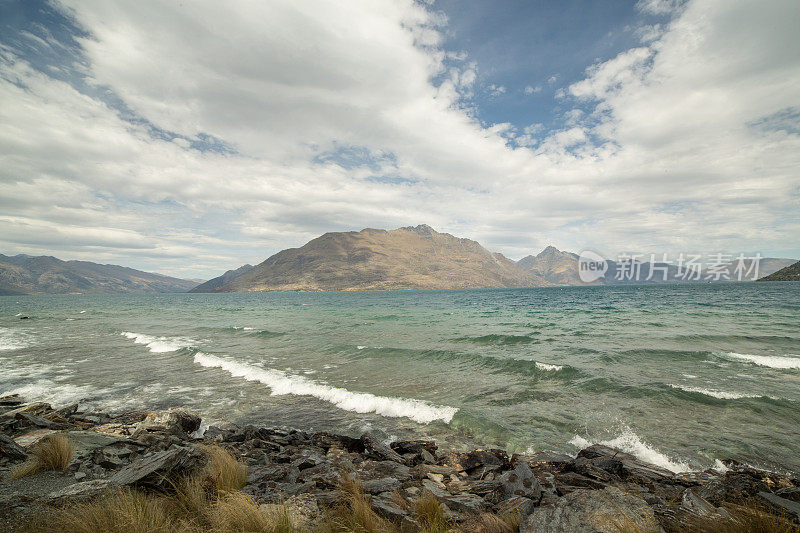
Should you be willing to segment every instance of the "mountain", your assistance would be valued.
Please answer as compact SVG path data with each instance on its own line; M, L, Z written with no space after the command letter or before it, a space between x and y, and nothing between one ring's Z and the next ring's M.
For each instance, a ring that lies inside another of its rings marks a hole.
M536 256L530 255L525 257L516 262L517 266L525 270L533 273L539 276L543 279L555 285L579 285L583 284L578 275L578 255L570 252L563 252L552 246L548 246Z
M298 248L284 250L270 257L260 264L232 278L222 279L231 271L196 288L192 292L250 292L275 291L366 290L485 288L492 287L513 287L550 285L538 275L522 269L501 254L490 252L474 241L438 232L426 225L389 230L367 228L359 232L327 233Z
M699 280L682 278L677 264L657 262L653 264L653 272L651 277L651 265L645 257L629 265L611 260L607 260L608 268L604 276L593 283L607 285L656 283L706 282L709 271L706 266L702 272ZM556 285L586 285L580 279L578 273L578 254L561 251L551 245L535 256L530 255L516 262L519 267L536 274L549 283ZM752 263L749 259L743 262L742 281L752 281L759 275L769 274L794 263L795 259L775 258L761 258L758 265L758 273L748 271ZM720 281L738 281L738 261L734 260L724 265L721 270L727 273L729 280L723 277Z
M81 293L153 293L186 292L197 284L195 282L114 265L106 265L83 261L65 261L49 256L31 256L25 255L7 256L0 254L0 294L58 294Z
M758 281L800 281L800 261L793 264L759 279Z
M251 264L247 264L235 270L228 270L222 275L195 286L190 292L204 293L211 292L215 292L215 290L237 277L255 268Z

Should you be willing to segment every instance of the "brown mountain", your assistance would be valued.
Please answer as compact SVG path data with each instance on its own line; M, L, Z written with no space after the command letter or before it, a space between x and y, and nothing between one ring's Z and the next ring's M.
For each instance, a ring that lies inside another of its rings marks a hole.
M162 293L185 292L197 285L195 282L114 265L105 265L83 261L65 261L49 256L31 256L25 255L7 256L0 254L0 294L62 294L79 293L83 294L140 293Z
M516 262L517 266L536 275L549 282L556 285L583 285L578 276L578 255L570 252L561 251L552 246L548 246L536 256L530 255L525 257Z
M775 272L761 278L757 281L800 281L800 261L798 261Z
M550 284L534 273L527 272L499 253L491 253L475 241L437 232L426 225L388 230L368 228L358 232L327 233L298 248L284 250L272 256L257 266L221 283L216 278L194 289L193 292L230 292L428 289L444 289L535 286Z

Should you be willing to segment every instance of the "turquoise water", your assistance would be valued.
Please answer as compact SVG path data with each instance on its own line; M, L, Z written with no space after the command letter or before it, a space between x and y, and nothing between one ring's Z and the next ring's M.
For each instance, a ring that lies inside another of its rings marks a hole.
M0 297L0 392L14 392L60 405L84 399L113 410L184 405L201 413L205 423L230 421L374 435L382 439L424 435L455 446L494 445L517 451L555 450L574 454L586 442L608 442L677 471L713 467L717 459L732 457L769 469L800 471L800 283L728 284L425 291L223 294L24 296Z

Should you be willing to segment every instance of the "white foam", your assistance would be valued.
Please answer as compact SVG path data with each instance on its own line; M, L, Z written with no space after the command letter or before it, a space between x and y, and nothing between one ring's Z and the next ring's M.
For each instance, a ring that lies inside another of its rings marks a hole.
M357 348L358 350L362 350L366 348L367 346L362 345L358 345Z
M150 352L157 353L176 351L183 348L189 348L191 345L191 340L183 338L156 337L143 334L128 332L122 332L121 335L132 340L136 343L146 345Z
M677 462L672 460L666 455L649 446L637 435L629 428L625 427L619 436L611 440L596 442L592 442L578 435L568 442L579 449L583 449L597 443L617 449L630 454L640 460L666 469L676 473L690 470L689 466L682 462Z
M6 328L0 328L0 351L8 351L21 349L30 345L27 336L21 332Z
M372 394L352 392L346 389L324 385L300 376L289 375L278 370L261 368L228 360L201 352L197 352L194 357L195 362L206 367L218 367L228 372L235 377L241 377L249 381L256 381L266 385L272 389L271 395L280 395L289 394L303 396L311 396L330 403L343 410L360 413L372 412L387 417L407 417L423 425L440 419L448 424L459 409L446 406L436 406L422 400L376 396Z
M766 397L765 395L740 393L734 392L729 392L712 389L706 389L701 387L681 386L683 385L669 384L670 387L688 392L693 392L720 399L734 399L749 398Z
M717 459L715 459L715 463L713 467L712 468L716 471L722 474L725 474L729 469L721 460Z
M756 365L778 369L800 369L800 357L792 355L780 356L765 356L746 354L741 354L733 352L729 352L724 355L728 358L748 362Z
M3 394L19 394L22 398L49 403L56 407L68 405L88 397L109 393L109 389L96 389L87 385L74 385L62 383L57 383L48 379L40 379L35 382L10 390L4 392Z
M535 366L540 369L547 371L558 371L563 370L563 366L559 365L555 365L538 362L535 362Z

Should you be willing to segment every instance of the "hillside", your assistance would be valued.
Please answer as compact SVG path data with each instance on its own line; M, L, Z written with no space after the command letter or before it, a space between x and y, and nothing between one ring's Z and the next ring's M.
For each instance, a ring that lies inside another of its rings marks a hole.
M59 294L82 293L90 294L133 293L160 293L185 292L197 285L195 282L114 265L106 265L83 261L65 261L49 256L31 256L25 255L7 256L0 254L0 294Z
M491 253L475 241L437 232L426 225L388 230L368 228L358 232L327 233L298 248L284 250L274 255L255 267L229 280L212 279L192 292L248 292L273 291L440 289L538 286L550 284L534 273L527 272L499 253Z
M773 273L759 279L758 281L800 281L800 261L795 263Z
M517 262L517 266L527 271L534 273L550 283L558 285L579 285L583 284L580 280L577 269L578 263L578 255L573 253L561 251L552 246L548 246L536 256L530 255L523 258Z

